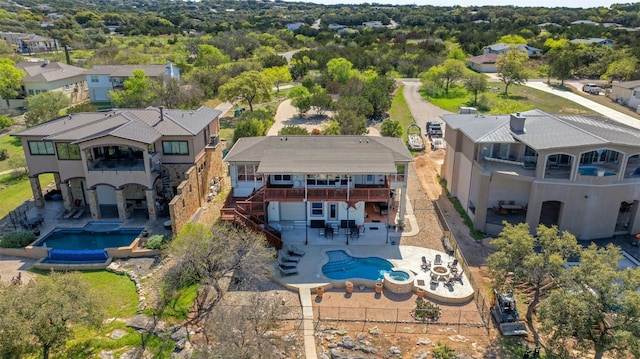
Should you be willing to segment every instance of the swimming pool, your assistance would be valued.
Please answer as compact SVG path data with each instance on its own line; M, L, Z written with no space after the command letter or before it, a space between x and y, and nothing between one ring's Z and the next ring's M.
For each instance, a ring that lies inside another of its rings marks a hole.
M102 250L108 248L128 246L133 242L144 228L120 228L118 223L111 223L91 222L82 228L57 228L52 231L33 244L33 246L45 247L66 250Z
M327 277L334 280L357 279L380 280L384 278L384 274L390 271L393 267L392 263L382 258L376 257L354 257L342 250L335 250L325 252L329 259L327 263L322 266L322 273Z
M628 253L624 250L620 250L621 257L618 262L618 266L620 270L624 270L628 268L634 269L640 265L640 263ZM575 261L571 261L564 264L563 266L566 268L577 265L580 263Z
M585 176L610 176L617 175L617 173L612 171L608 170L595 166L579 166L578 170L580 175ZM599 174L601 173L602 175Z

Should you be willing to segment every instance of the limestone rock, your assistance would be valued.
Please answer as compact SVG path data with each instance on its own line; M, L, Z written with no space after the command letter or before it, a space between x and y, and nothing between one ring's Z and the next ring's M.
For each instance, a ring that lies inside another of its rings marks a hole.
M109 337L110 338L115 340L123 337L128 334L127 333L125 330L121 329L115 329L108 335Z
M348 349L353 349L357 346L356 345L354 341L351 337L347 336L344 336L341 341L338 345L341 347Z
M389 348L389 353L392 355L401 355L402 353L401 349L398 347L393 346Z
M431 340L428 338L419 338L417 344L418 345L431 345L433 344Z

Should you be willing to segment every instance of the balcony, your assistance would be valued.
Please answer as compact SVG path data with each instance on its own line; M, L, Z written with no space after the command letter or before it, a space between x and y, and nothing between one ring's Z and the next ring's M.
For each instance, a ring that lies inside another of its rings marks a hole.
M306 197L308 201L334 201L339 202L354 201L377 202L387 202L390 198L390 189L387 187L381 188L308 188L306 191L307 195ZM266 188L264 200L268 202L274 201L287 202L301 202L305 197L305 188Z
M89 171L145 171L144 161L141 159L113 159L109 160L103 159L98 159L94 160L88 160L87 166Z

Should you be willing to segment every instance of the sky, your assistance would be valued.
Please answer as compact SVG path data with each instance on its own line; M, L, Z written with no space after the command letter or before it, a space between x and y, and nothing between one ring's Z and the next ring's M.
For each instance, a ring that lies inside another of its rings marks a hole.
M371 3L395 5L423 5L446 6L458 5L462 6L505 5L511 5L519 7L528 7L532 6L539 7L566 7L577 8L608 7L615 3L625 3L625 1L615 0L573 0L569 1L547 0L454 0L380 0L376 1L370 0L304 0L304 2L309 2L328 5L341 4L354 4Z

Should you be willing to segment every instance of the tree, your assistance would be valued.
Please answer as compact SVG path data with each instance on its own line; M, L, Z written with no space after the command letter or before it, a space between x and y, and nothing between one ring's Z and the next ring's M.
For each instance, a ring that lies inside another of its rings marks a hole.
M45 359L49 357L50 352L64 345L73 334L72 324L91 326L99 326L102 319L99 302L92 294L88 285L77 272L63 273L53 272L46 276L40 276L25 285L9 285L0 283L0 295L3 299L0 303L0 334L0 357L23 357L24 353L29 356L41 351L41 357Z
M501 43L517 45L522 44L527 44L527 42L525 38L519 35L515 35L509 34L511 35L504 35L500 37L497 41L497 43Z
M9 107L9 100L17 97L21 84L22 79L26 75L25 71L14 66L14 62L12 60L5 58L0 58L0 72L3 76L0 76L0 96L5 99L7 107Z
M271 99L271 86L268 79L261 72L253 70L251 71L244 72L238 76L233 78L219 88L220 97L225 101L233 102L240 101L246 101L251 111L253 111L253 106L255 102L267 101Z
M341 127L340 123L336 120L331 120L324 125L323 124L322 134L327 135L341 135Z
M302 127L298 126L290 125L288 125L284 127L278 132L278 135L284 136L285 135L309 135L309 131Z
M363 117L358 115L354 112L349 110L342 110L335 116L335 120L339 123L341 135L362 135L367 133L366 123L366 119Z
M384 119L381 124L381 131L380 131L382 136L393 137L401 137L403 133L403 130L401 125L398 121L392 120L390 118Z
M466 89L474 95L473 103L476 104L478 103L477 99L479 93L483 93L487 91L487 80L485 75L478 73L473 72L469 71L464 78L464 84Z
M286 66L281 66L277 67L271 67L264 70L265 75L271 82L275 86L278 94L280 91L280 84L283 83L291 82L292 80L291 74Z
M565 48L553 48L548 51L547 56L549 63L549 75L557 78L561 80L561 84L563 87L565 79L571 76L572 71L575 67L575 58L571 54L569 50Z
M249 283L266 279L274 253L268 248L264 237L243 227L224 224L217 224L209 229L204 225L196 223L187 223L170 244L168 250L174 261L174 265L169 268L164 279L165 292L170 297L179 289L195 283L200 284L200 290L195 307L197 311L195 320L205 319L210 312L222 299L225 293L221 281L226 277L233 274L236 280Z
M526 67L526 63L528 60L528 56L525 51L521 51L513 47L511 50L499 55L496 61L496 65L498 70L498 76L505 85L505 90L504 95L508 96L508 87L513 84L520 85L526 83L530 74Z
M539 342L539 337L536 329L533 324L533 313L541 298L550 283L560 274L567 259L578 251L578 245L575 236L566 231L559 234L556 226L548 227L542 225L538 226L535 239L531 234L527 223L521 223L514 225L504 222L504 228L497 238L490 242L497 250L487 258L487 263L491 276L494 280L496 289L502 290L507 286L526 284L532 288L533 295L528 305L526 317L529 328L533 334L537 346Z
M311 108L319 115L323 115L326 111L330 109L333 103L331 95L323 91L322 92L318 92L311 95L309 99Z
M159 88L160 84L156 81L150 78L146 77L144 70L138 69L133 69L133 75L123 82L124 89L122 90L109 92L109 96L113 102L117 107L128 108L144 108L150 106L155 105L159 97Z
M640 357L640 293L637 289L640 285L640 268L620 270L618 262L620 258L619 248L611 244L605 248L599 248L594 244L580 252L580 263L565 271L560 278L561 287L552 291L548 298L541 305L539 315L542 325L541 332L548 335L548 349L558 355L566 357L567 343L571 341L574 349L584 352L595 351L594 358L601 359L608 351L618 358Z
M28 111L25 115L25 121L27 126L31 127L59 116L61 110L67 107L71 104L71 100L61 91L50 91L27 97L27 105Z
M201 102L204 98L204 92L198 83L183 83L181 79L172 78L159 83L159 102L168 109L190 109L199 107Z
M357 113L357 114L366 118L371 116L373 113L373 107L369 101L364 97L359 95L357 96L344 96L339 99L336 103L336 108L338 112L342 110L351 110Z
M289 91L288 96L291 100L293 106L297 108L300 114L303 115L310 110L311 106L310 97L310 92L306 87L302 86L296 86Z
M327 62L327 72L331 79L335 80L344 85L348 80L356 75L352 70L353 64L345 58L334 58Z
M220 49L208 44L199 44L198 47L198 51L194 66L198 67L213 68L219 65L230 61L229 57L223 53Z
M395 88L395 81L388 77L384 76L380 76L366 83L362 94L372 106L372 116L378 117L387 111L388 111L391 106L391 95Z
M448 59L440 65L430 68L425 75L425 79L439 83L439 87L444 87L445 93L448 93L449 87L462 78L465 73L466 69L465 63L463 61L455 59Z
M629 55L625 57L620 59L613 62L608 66L606 72L600 77L611 82L615 80L623 81L627 81L631 79L634 75L638 73L638 60L635 56Z

